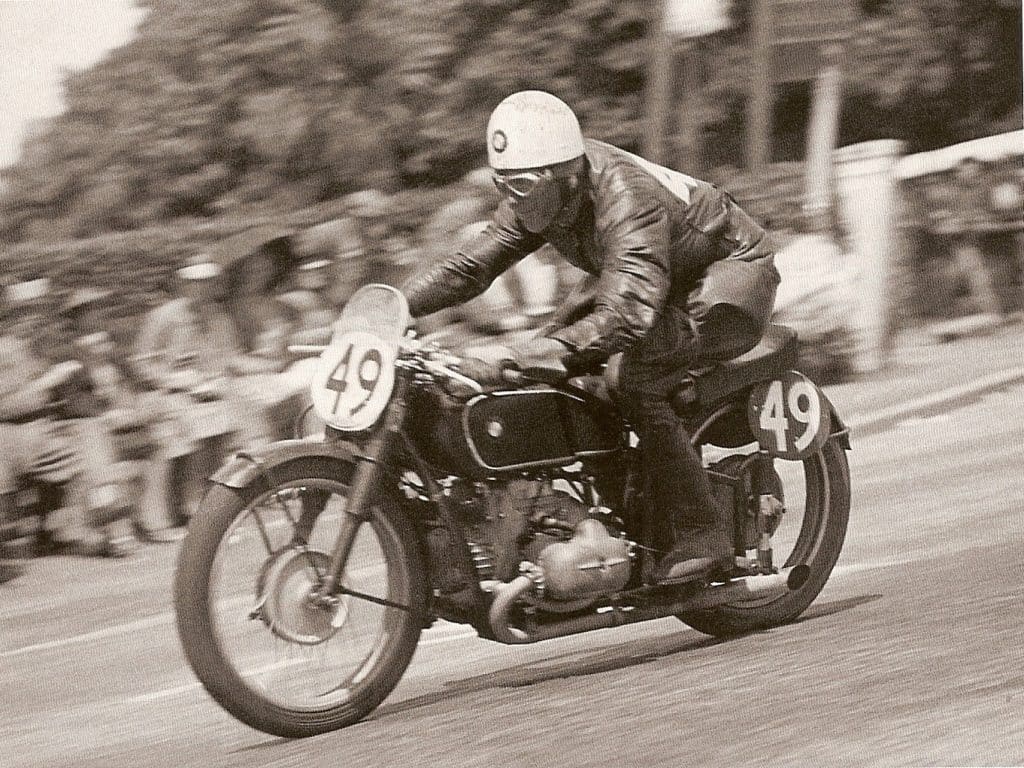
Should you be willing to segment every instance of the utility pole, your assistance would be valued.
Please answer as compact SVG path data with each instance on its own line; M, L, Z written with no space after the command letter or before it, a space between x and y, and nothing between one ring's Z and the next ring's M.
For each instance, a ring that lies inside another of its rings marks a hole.
M665 23L667 0L651 0L651 13L648 20L648 61L646 77L646 121L643 148L643 155L652 162L661 163L666 162L666 138L672 102L672 42Z
M842 98L841 65L841 46L836 42L824 46L822 50L822 65L814 82L809 125L807 134L803 205L805 214L815 217L815 221L821 226L827 222L830 231L834 229L836 197L834 160L833 156L837 141Z
M770 161L771 149L771 131L773 100L772 58L771 54L772 28L768 0L753 0L751 10L751 27L750 31L753 54L752 61L750 87L747 104L747 131L746 142L748 171L758 174L762 174Z

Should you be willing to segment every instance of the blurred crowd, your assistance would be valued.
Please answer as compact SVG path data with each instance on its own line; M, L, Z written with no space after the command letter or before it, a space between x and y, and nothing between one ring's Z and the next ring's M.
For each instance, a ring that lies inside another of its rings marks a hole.
M1014 321L1024 313L1024 168L1020 154L989 160L966 154L949 171L922 176L907 185L911 202L918 215L914 234L918 242L914 263L915 300L925 316L952 317L973 314L982 314L1004 321Z
M127 557L140 544L176 542L199 502L207 479L232 452L315 429L307 392L313 369L310 359L291 353L290 346L327 344L339 310L354 290L372 278L397 282L426 259L442 257L480 229L496 200L489 174L473 174L463 180L458 197L435 213L416 235L398 232L375 238L370 216L336 219L299 231L258 226L191 256L175 270L165 301L126 325L113 315L117 294L91 285L57 286L44 276L9 276L0 295L0 556L0 580L13 579L25 566L25 557L61 554L115 558ZM549 255L537 254L504 275L486 295L468 305L425 322L419 332L461 340L534 328L553 310L564 284L575 279ZM354 210L380 208L380 194L368 191Z
M257 231L212 253L197 253L175 271L167 300L127 327L111 321L114 293L87 285L60 289L44 277L20 277L5 284L0 301L0 537L9 556L0 562L2 580L16 576L22 566L13 558L61 553L114 558L127 557L138 543L175 542L198 504L206 480L232 451L293 436L307 410L310 364L289 353L289 344L326 344L337 311L352 286L345 269L363 253L353 222L331 222L295 238L270 238Z

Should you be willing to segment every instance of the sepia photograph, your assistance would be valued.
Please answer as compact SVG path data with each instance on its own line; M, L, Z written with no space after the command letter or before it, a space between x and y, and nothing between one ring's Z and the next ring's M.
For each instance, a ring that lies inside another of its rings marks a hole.
M0 0L0 767L5 768L235 768L339 765L348 768L765 768L970 768L1024 766L1024 81L1021 0Z

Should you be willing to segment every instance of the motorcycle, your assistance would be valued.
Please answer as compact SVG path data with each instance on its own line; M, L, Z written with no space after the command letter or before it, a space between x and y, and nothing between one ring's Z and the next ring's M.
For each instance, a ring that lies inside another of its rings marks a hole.
M673 616L702 632L721 637L782 624L798 617L822 590L841 551L850 507L849 432L824 394L794 367L796 335L781 326L771 326L759 346L741 357L694 373L673 399L719 496L735 513L735 568L673 585L647 583L659 543L646 535L636 437L617 408L608 370L559 379L547 371L510 372L509 383L489 388L459 371L459 357L415 336L403 294L385 285L360 288L342 311L329 346L306 351L320 354L310 391L323 433L236 454L218 470L182 545L173 588L178 630L190 666L214 699L236 718L264 733L302 738L345 727L368 715L390 694L409 665L422 631L440 619L472 626L484 640L520 644Z

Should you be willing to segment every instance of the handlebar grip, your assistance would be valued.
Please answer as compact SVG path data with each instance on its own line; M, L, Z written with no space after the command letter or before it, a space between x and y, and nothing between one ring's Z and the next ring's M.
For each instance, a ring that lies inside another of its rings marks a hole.
M503 367L501 373L502 383L519 386L528 383L525 374L519 368Z
M298 357L316 357L320 355L327 349L326 345L293 344L287 346L288 353Z

